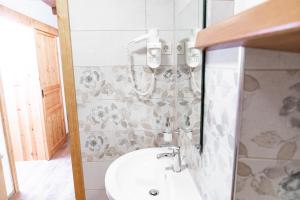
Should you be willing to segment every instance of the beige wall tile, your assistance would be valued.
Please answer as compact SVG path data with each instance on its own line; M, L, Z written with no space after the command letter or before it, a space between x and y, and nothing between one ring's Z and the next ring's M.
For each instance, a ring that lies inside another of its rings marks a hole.
M297 105L300 100L300 94L297 90L298 86L300 83L300 70L296 71L246 71L245 75L243 109L242 120L241 141L245 146L247 150L247 156L251 158L291 159L300 159L300 153L299 149L300 141L299 135L300 129L300 112L297 108Z
M242 200L285 200L300 199L299 184L293 184L295 183L299 183L300 179L299 175L300 171L300 161L280 161L263 159L240 159L238 164L239 168L237 172L238 176L237 177L236 194L235 199Z

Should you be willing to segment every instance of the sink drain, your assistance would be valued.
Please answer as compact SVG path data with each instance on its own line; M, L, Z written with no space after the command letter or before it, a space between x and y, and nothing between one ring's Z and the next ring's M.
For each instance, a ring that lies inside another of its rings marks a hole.
M151 189L149 192L149 193L151 196L155 196L159 195L159 191L156 189Z

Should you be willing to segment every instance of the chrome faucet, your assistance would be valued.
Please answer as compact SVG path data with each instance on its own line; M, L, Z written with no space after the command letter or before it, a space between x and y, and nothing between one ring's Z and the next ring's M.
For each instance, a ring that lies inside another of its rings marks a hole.
M182 162L181 158L180 147L178 146L170 146L172 147L168 147L173 151L170 153L161 153L156 156L158 158L156 159L167 158L175 158L176 161L175 162L173 166L172 167L173 171L177 173L181 172L183 167L182 166Z

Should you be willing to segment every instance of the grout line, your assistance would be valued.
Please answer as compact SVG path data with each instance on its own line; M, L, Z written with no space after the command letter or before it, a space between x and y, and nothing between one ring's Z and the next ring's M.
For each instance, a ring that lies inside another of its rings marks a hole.
M124 98L113 98L109 98L103 99L105 98L98 98L94 100L86 101L82 103L77 103L79 106L87 103L100 103L97 101L122 101L123 104L124 99L125 98L130 98L133 96L124 96ZM167 97L163 98L159 97L153 97L145 100L148 100L146 101L151 100L172 100L175 98L173 97ZM178 97L179 100L184 100L182 99L188 100L195 99L195 97L189 96L185 97ZM132 98L136 98L137 99L132 99L137 101L135 102L143 102L138 99L137 98L138 97L134 97Z
M128 132L132 131L141 132L148 131L153 132L157 132L157 134L161 133L162 131L162 129L136 129L132 128L134 129L128 128L130 129L111 129L92 131L94 130L88 131L83 131L81 132L88 133L92 133L107 132L113 132L117 131L122 132ZM199 127L195 128L194 127L190 129L192 130L195 131L197 131L199 130Z
M203 25L199 23L201 22L202 24L203 19L202 21L203 17L203 13L202 11L200 15L200 1L202 2L203 0L198 0L197 3L197 17L198 15L197 20L197 25L198 27L196 28L200 28L200 26L202 30L203 28L202 29Z
M153 132L157 132L153 134L156 135L157 135L163 132L163 130L161 129L150 129L144 130L136 129L138 130L132 129L124 129L122 130L118 129L120 130L110 129L112 130L108 129L110 130L106 130L92 131L82 131L81 133L87 134L91 133L95 134L103 132L116 132L114 131L121 132L127 132L131 131L138 132L146 132L144 131ZM199 128L193 128L190 130L195 131L199 131ZM85 137L84 136L85 135L79 134L82 135L81 137Z
M144 32L148 30L148 28L144 28L146 29L72 29L71 32L139 32L144 31ZM192 29L183 28L181 29L158 29L158 31L163 31L168 32L179 31L186 32L184 31L189 31Z
M178 78L179 77L175 76L175 84L173 93L174 97L173 99L174 105L174 106L172 109L172 116L170 117L174 117L174 121L172 124L172 129L175 130L180 127L179 126L178 113L179 110L178 107L179 106L178 101ZM175 20L176 20L175 13L176 2L177 1L173 0L173 12L172 21L173 19L172 26L172 48L172 52L173 50L172 57L172 61L174 64L175 68L174 68L176 72L174 73L177 73L178 69L178 63L176 50L176 46L177 40L176 42ZM175 138L177 137L173 135L174 139Z
M106 191L105 188L100 188L102 189L84 189L87 190L94 190L92 191L98 190L102 190ZM101 160L100 162L102 162Z
M93 189L89 189L85 188L86 191L100 191L98 190L103 191L105 191L105 185L104 187L100 189L95 189L97 188ZM105 195L106 195L106 194L105 193Z
M71 29L71 32L136 32L147 31L147 28L144 28L140 29Z
M122 68L120 67L128 68L128 65L104 65L106 66L100 65L75 65L72 67L77 68L93 68L91 67L98 68L108 68L117 67ZM161 67L175 67L175 65L161 65ZM145 65L133 65L133 67L146 67L146 63Z
M287 159L287 160L272 158L268 158L260 157L262 158L256 157L258 158L254 157L240 157L239 155L238 160L248 160L246 159L251 160L256 160L263 161L261 160L268 161L282 161L291 162L300 161L300 159Z
M146 31L148 29L148 25L147 12L147 0L144 0L145 9L144 7L145 13L144 11L145 17L145 23Z
M249 71L296 71L294 70L300 71L300 68L290 68L284 69L268 68L247 68L246 66L245 70L246 72Z
M77 105L79 105L79 106L83 104L90 103L98 103L100 104L99 100L100 101L119 101L123 103L125 97L126 98L130 98L133 96L126 96L123 98L108 98L106 99L102 98L98 98L94 100L88 101L86 101L82 103L78 103ZM173 100L173 97L169 97L163 98L158 97L156 98L152 98L146 99L146 101L151 100ZM144 101L140 101L137 97L132 97L136 99L132 99L137 101L135 102L142 102ZM193 98L191 97L186 97L189 98Z
M222 70L232 70L239 71L239 68L237 67L211 67L207 66L206 69L209 70L217 70L215 69Z

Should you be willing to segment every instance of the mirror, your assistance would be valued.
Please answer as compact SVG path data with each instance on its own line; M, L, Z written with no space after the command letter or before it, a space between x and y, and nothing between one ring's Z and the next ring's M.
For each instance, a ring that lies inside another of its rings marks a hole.
M189 138L192 143L197 146L202 146L202 138L201 131L202 127L201 112L202 103L201 100L203 97L202 90L203 54L201 50L194 48L194 43L196 39L197 32L203 28L205 17L205 4L204 0L182 0L176 1L175 8L175 27L174 36L176 41L175 45L176 65L177 74L176 79L176 94L177 128L181 130L183 134Z

